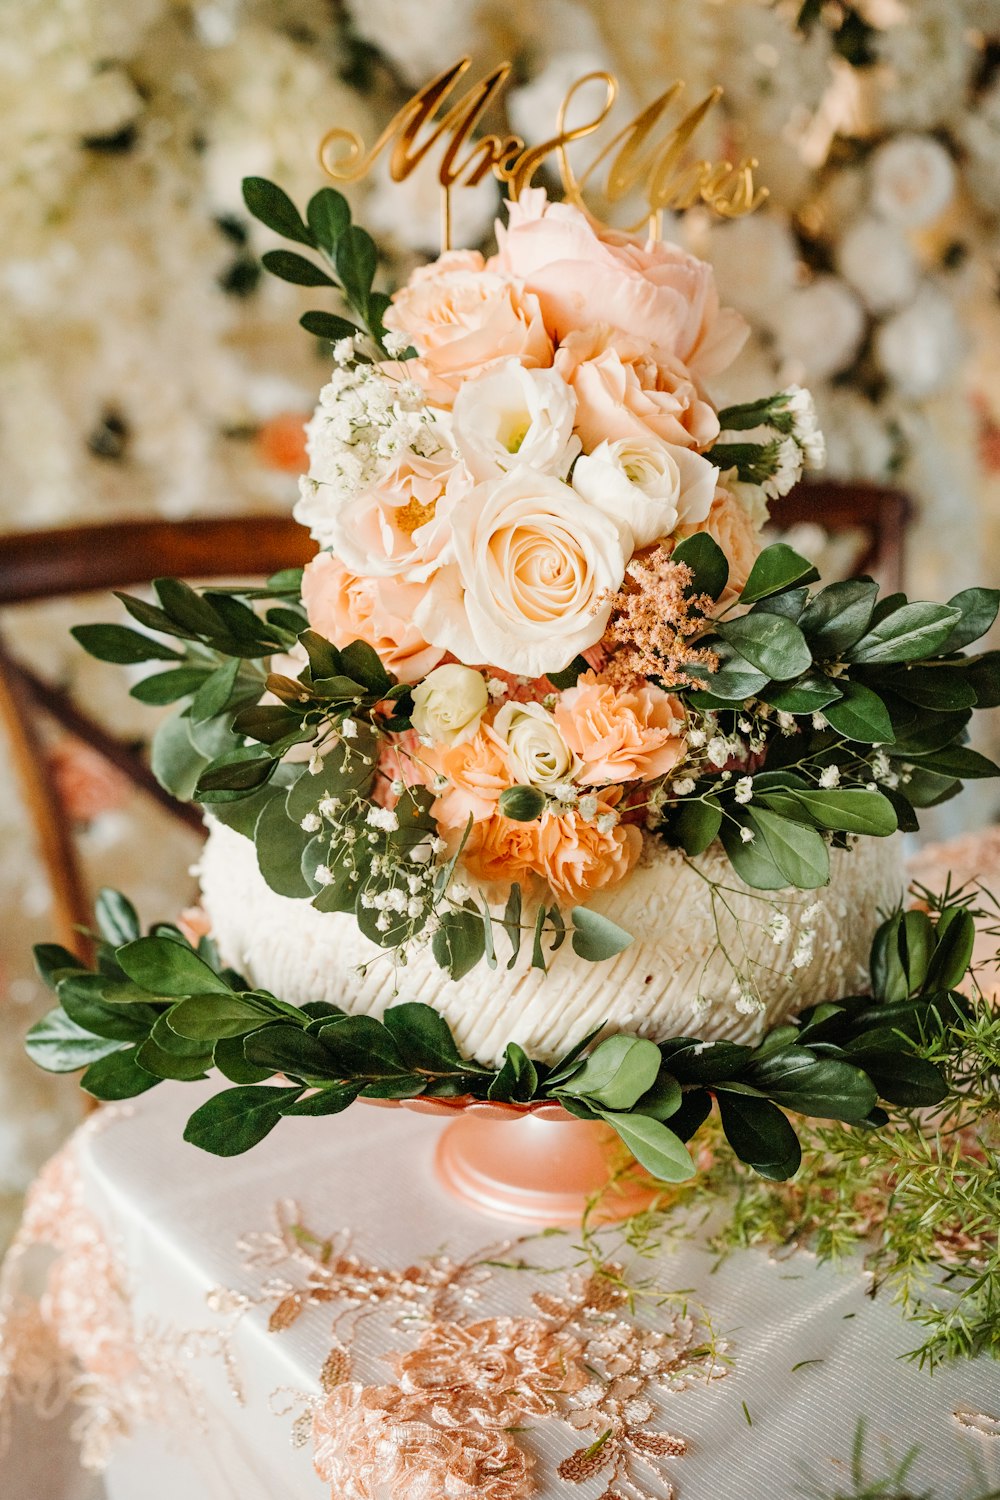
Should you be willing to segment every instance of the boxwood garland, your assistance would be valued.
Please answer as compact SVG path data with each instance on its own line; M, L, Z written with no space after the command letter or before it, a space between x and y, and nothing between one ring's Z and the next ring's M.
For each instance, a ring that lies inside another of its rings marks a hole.
M463 1057L443 1016L427 1005L407 1001L388 1008L381 1021L319 1001L297 1006L248 985L244 977L221 965L210 938L193 947L176 926L158 923L144 936L128 898L105 889L97 901L96 967L89 969L65 948L44 943L35 950L39 970L60 1003L27 1034L31 1059L50 1072L84 1070L81 1086L99 1100L130 1099L166 1080L202 1080L214 1067L232 1084L200 1106L188 1120L184 1139L218 1156L238 1155L260 1142L284 1117L335 1115L360 1098L460 1097L509 1102L556 1101L581 1119L607 1121L643 1166L665 1183L686 1180L696 1170L686 1145L717 1104L727 1138L738 1158L764 1177L780 1181L795 1174L802 1155L788 1112L873 1127L889 1119L879 1102L905 1107L933 1106L948 1090L940 1069L920 1055L920 1043L969 1010L957 989L971 961L975 924L960 895L948 895L934 911L898 911L879 926L871 950L871 993L818 1004L772 1030L756 1046L681 1036L659 1044L635 1035L593 1033L552 1066L537 1062L511 1041L499 1069Z

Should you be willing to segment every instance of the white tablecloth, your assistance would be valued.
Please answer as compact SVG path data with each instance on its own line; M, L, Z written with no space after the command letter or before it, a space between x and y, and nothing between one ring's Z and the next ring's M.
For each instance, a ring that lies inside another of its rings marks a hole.
M250 1155L223 1162L181 1143L183 1120L211 1086L165 1086L119 1110L75 1142L87 1202L125 1267L137 1336L174 1348L191 1404L164 1402L172 1427L148 1424L119 1444L106 1479L111 1500L314 1500L329 1490L315 1474L309 1447L292 1448L288 1394L318 1395L318 1378L331 1344L331 1310L314 1305L292 1326L277 1333L266 1331L274 1300L259 1301L273 1267L246 1264L237 1244L248 1232L268 1230L278 1200L296 1199L303 1221L323 1235L349 1228L354 1251L365 1260L399 1269L443 1249L456 1258L524 1231L482 1218L447 1197L433 1179L431 1161L440 1121L356 1105L338 1119L287 1121ZM780 1261L758 1252L736 1253L721 1263L699 1242L668 1236L651 1263L640 1263L638 1274L704 1308L731 1364L724 1378L657 1395L664 1429L685 1437L689 1452L664 1464L681 1500L747 1500L747 1496L792 1496L812 1478L833 1492L846 1469L859 1417L866 1420L873 1466L889 1446L897 1456L916 1443L921 1451L909 1481L917 1493L930 1488L940 1500L978 1492L970 1477L1000 1484L1000 1440L978 1435L955 1418L958 1410L1000 1418L1000 1365L987 1361L957 1364L929 1373L900 1358L920 1337L888 1302L870 1299L868 1281L858 1269L820 1266L803 1251ZM526 1434L542 1495L594 1500L603 1481L569 1485L555 1477L555 1465L579 1443L560 1423L542 1422ZM482 1315L529 1314L531 1290L555 1290L562 1274L497 1270L481 1289ZM354 1350L358 1380L377 1384L389 1378L380 1356L402 1341L373 1320L360 1329ZM516 1252L534 1265L565 1268L580 1260L571 1231L530 1240ZM13 1489L17 1444L0 1484L4 1500L42 1500L37 1487ZM259 1303L241 1314L231 1294ZM649 1494L666 1496L668 1488L650 1480Z

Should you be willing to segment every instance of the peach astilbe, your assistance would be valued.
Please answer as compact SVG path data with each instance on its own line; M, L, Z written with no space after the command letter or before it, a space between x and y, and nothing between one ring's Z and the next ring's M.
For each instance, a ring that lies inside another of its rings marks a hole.
M673 561L669 549L662 544L647 553L634 557L627 567L625 582L614 598L603 643L610 655L603 674L612 684L629 689L652 677L667 687L690 686L696 681L689 670L696 665L714 671L719 661L714 652L693 643L705 627L704 617L715 605L709 594L687 595L694 576L688 564Z

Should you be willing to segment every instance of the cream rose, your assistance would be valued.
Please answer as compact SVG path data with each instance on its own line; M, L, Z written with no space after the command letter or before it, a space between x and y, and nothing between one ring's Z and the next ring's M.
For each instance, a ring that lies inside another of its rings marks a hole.
M547 790L572 778L579 764L551 714L542 704L535 702L508 702L500 709L489 732L505 745L511 774L515 782Z
M581 446L573 431L576 409L575 397L560 375L553 370L528 370L517 360L507 360L486 373L463 384L455 400L452 427L454 443L472 474L481 482L521 466L564 477Z
M645 547L673 532L678 525L690 525L706 520L717 488L718 469L705 458L689 449L646 440L623 439L599 444L590 455L578 458L573 473L573 487L585 500L630 529L635 549Z
M406 364L406 375L418 380L433 401L449 408L464 383L501 359L516 358L528 368L551 365L553 349L536 298L512 278L485 270L483 258L477 251L448 252L431 265L419 268L395 295L384 319L386 327L406 337L417 351L418 358Z
M498 226L499 252L487 266L520 279L538 298L547 327L562 341L572 331L600 322L647 341L658 358L679 358L700 381L719 373L731 363L747 338L748 326L734 310L720 308L712 267L669 242L643 242L627 235L598 230L582 211L566 203L549 204L542 189L525 192L509 210L509 227Z
M498 481L478 486L452 518L456 564L436 573L415 612L414 625L464 661L490 663L534 678L566 667L577 654L600 641L631 550L631 536L607 516L581 499L570 486L553 477L527 469L516 469Z
M463 665L449 663L435 668L413 691L412 724L419 734L429 740L450 745L461 744L475 735L489 700L485 681L481 673Z
M569 335L556 354L555 367L574 391L577 407L575 425L585 451L592 451L599 443L629 437L641 439L652 437L677 445L706 449L719 434L719 422L714 408L700 396L689 371L677 361L654 361L646 344L601 324Z

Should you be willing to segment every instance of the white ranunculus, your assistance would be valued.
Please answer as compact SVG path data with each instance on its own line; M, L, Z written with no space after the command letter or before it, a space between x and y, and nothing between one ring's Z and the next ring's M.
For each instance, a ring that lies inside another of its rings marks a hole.
M582 445L573 432L577 402L572 390L555 369L527 369L518 359L509 359L461 386L454 402L452 438L474 477L483 482L521 466L563 478Z
M911 300L916 290L919 274L917 262L908 240L897 225L874 215L868 215L850 226L839 245L837 255L838 268L843 277L858 293L873 312L882 313L904 305Z
M933 137L920 134L904 134L888 141L875 152L871 160L871 197L873 206L885 217L904 228L919 228L931 222L945 209L953 196L955 185L955 167L950 153Z
M539 702L520 703L511 701L505 704L498 713L492 726L492 733L506 744L512 775L518 783L549 790L572 778L578 766L577 758L568 746L551 713Z
M864 311L856 295L842 280L832 275L820 275L808 286L790 293L776 311L773 326L781 354L791 368L788 372L794 378L805 383L822 381L850 366L857 353L865 330Z
M620 587L631 548L631 535L556 477L521 467L496 481L479 485L451 516L456 564L438 570L415 612L415 624L432 643L446 648L465 661L489 664L532 677L566 668L576 655L601 640L611 608L611 597Z
M453 745L465 742L474 736L489 700L487 688L482 673L455 662L434 668L413 690L412 723L418 734L431 741Z
M920 290L910 306L897 313L879 328L875 341L875 352L879 365L902 395L917 399L927 397L940 389L956 368L963 352L963 337L952 302L939 288L928 282Z
M573 488L588 502L631 530L634 548L642 548L670 534L679 526L705 521L711 507L718 478L718 469L702 456L689 449L652 440L622 439L599 444L589 456L580 456L573 470Z

